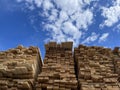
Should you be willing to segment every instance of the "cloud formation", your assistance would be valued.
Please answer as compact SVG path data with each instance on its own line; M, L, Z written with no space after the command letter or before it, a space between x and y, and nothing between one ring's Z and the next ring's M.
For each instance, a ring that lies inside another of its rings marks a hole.
M106 26L110 27L116 23L120 20L120 0L114 0L113 3L113 5L109 7L102 7L102 15L105 19L105 20L101 25L102 27Z
M31 6L32 7L31 10L35 9L36 8L44 10L42 12L42 14L40 11L40 16L44 16L42 17L46 18L46 22L44 22L44 30L48 32L49 32L49 38L48 38L44 41L57 41L58 43L61 42L68 41L72 41L74 42L74 46L76 46L80 43L88 43L93 42L97 40L101 42L106 40L104 39L108 37L108 34L104 33L103 35L97 34L93 31L89 33L91 33L90 36L87 37L85 36L88 31L89 26L92 25L95 20L94 19L95 13L94 8L98 6L97 5L93 5L99 1L100 0L16 0L19 2L24 2L29 4L29 10ZM111 26L119 20L120 12L119 14L120 7L119 0L118 0L114 2L114 4L110 7L102 7L102 16L105 17L105 21L100 25L102 26Z
M109 33L104 33L100 36L99 41L100 42L105 41L109 35Z
M116 32L120 33L120 24L119 24L115 27L114 27L113 31L118 31Z
M83 44L93 42L97 40L99 35L100 34L97 34L94 32L82 42Z
M91 1L92 2L97 0L24 0L28 3L34 2L37 7L40 8L40 7L45 11L41 14L43 14L43 16L47 17L48 22L45 26L46 30L50 32L50 38L46 40L58 41L56 42L69 41L73 41L75 46L79 44L80 39L84 33L80 30L83 29L87 30L88 26L92 24L93 22L93 13L91 9L89 8L83 9L86 5L90 5ZM20 3L20 0L19 1Z

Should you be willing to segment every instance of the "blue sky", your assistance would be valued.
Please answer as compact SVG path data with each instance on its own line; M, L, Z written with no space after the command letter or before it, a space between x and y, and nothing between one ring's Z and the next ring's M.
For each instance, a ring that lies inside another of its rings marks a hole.
M78 46L79 44L92 45L102 46L112 48L116 46L120 46L120 0L0 0L0 50L6 50L10 48L13 48L20 44L24 45L25 46L30 46L32 45L37 46L40 48L43 58L45 51L44 44L50 41L55 41L59 43L61 42L68 41L73 41L74 43L74 47Z

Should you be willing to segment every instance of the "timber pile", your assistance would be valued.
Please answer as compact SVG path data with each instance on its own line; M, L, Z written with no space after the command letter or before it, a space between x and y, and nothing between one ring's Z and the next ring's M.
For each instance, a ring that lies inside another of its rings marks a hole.
M114 66L115 74L116 72L119 76L118 75L118 80L120 83L120 54L119 47L115 47L113 51L114 56L113 60L114 58L114 62L115 68Z
M44 60L44 64L42 68L42 73L39 74L37 80L36 86L36 90L77 90L77 83L74 67L74 61L72 53L72 42L65 42L61 44L56 44L55 42L51 42L45 45L46 50L46 54Z
M9 49L8 51L0 52L0 90L32 90L34 88L35 80L37 76L37 74L41 72L42 63L39 51L40 50L36 47L30 46L32 47L26 48L22 46L18 46L17 48L13 49Z
M94 47L96 46L90 47L85 46L81 45L80 44L78 48L75 48L74 55L75 53L75 58L76 68L78 69L76 69L79 85L80 90L120 90L120 86L118 80L117 82L118 78L118 74L115 74L114 67L115 67L114 60L113 61L114 56L112 50L107 48L99 47Z
M0 90L120 90L120 52L119 47L115 47L114 51L108 48L92 46L90 47L82 45L80 45L76 48L74 48L74 56L72 53L72 42L64 42L60 44L58 44L55 42L51 42L45 45L46 52L44 60L44 65L42 62L40 52L38 48L36 47L31 46L28 48L22 47L24 46L19 46L13 49L9 49L8 51L4 51L0 52Z

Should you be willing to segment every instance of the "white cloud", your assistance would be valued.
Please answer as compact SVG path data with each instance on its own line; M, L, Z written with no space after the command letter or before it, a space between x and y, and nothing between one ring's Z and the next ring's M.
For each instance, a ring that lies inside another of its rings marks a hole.
M56 9L52 9L51 11L51 15L47 15L49 16L48 19L50 21L54 21L55 22L57 20L58 12Z
M97 0L83 0L83 2L89 5L92 1L99 1Z
M113 6L109 7L102 7L102 15L105 19L105 21L99 26L105 27L103 26L108 26L109 27L116 23L120 20L120 0L116 0L113 2Z
M34 0L34 4L35 3L37 7L41 7L41 5L43 1L44 0Z
M69 18L67 13L66 12L62 10L61 12L60 10L60 14L58 15L60 15L59 19L63 21L67 20Z
M77 29L79 28L77 28L70 22L65 22L63 25L62 30L65 34L67 36L68 34L68 37L66 41L68 41L71 37L72 40L76 41L77 40L78 42L82 34L82 32ZM73 42L75 43L77 42Z
M63 27L63 32L66 34L74 35L72 34L77 31L77 28L70 22L65 22L64 24L63 22L63 26L62 29Z
M83 44L93 42L97 40L99 35L94 32L82 42Z
M88 26L92 24L93 22L93 13L92 9L88 7L86 8L83 7L88 6L94 1L99 1L97 0L29 0L24 0L29 3L34 2L34 4L39 8L41 8L45 11L42 13L40 13L42 16L47 17L48 22L44 22L46 23L44 24L46 29L49 33L49 40L48 37L46 41L51 40L59 42L64 41L73 41L75 46L77 46L79 44L80 40L83 35L83 33L87 32L87 30ZM94 33L92 33L92 36L88 38L85 42L90 42L95 41L96 38L97 40L97 35ZM85 29L86 31L82 31L81 29Z
M53 1L57 4L58 8L59 8L66 12L70 15L74 13L78 10L80 6L79 5L79 0L55 0Z
M54 6L50 0L44 0L43 3L43 9L46 10L51 10L49 9L54 8Z
M103 33L99 39L99 42L105 41L109 35L109 33Z
M73 22L65 22L62 24L62 28L61 25L60 27L58 23L58 27L56 24L56 26L51 24L47 24L46 26L47 30L51 32L52 36L51 40L54 41L60 42L69 41L73 41L74 42L74 46L77 46L79 44L79 40L82 34L82 32L77 29L72 23Z
M88 25L90 25L93 21L92 22L93 18L93 14L91 10L89 9L88 9L84 11L79 12L81 11L76 12L75 14L71 16L72 20L72 21L76 21L76 24L77 28L82 29L87 29Z
M113 4L116 5L120 5L120 0L114 0Z
M55 0L54 3L56 3L57 7L60 8L60 12L58 9L55 8L50 10L55 14L51 14L47 16L50 18L48 18L51 23L50 22L47 26L49 30L50 29L51 34L52 36L51 40L58 41L56 42L67 41L72 41L74 42L74 46L77 46L79 44L80 38L81 38L83 33L80 29L87 29L87 28L93 21L92 22L93 18L93 14L92 12L88 7L86 10L82 10L82 7L87 4L86 3L78 1L79 0L70 0L72 1L67 0L63 1L64 0ZM76 24L75 24L71 22L76 22Z
M31 11L35 9L34 4L35 2L36 4L36 0L15 0L19 3L24 2L25 7L30 10L31 10ZM21 8L23 10L25 10L23 6L23 4Z
M113 27L113 31L117 31L119 34L120 30L120 24L118 24L114 29Z

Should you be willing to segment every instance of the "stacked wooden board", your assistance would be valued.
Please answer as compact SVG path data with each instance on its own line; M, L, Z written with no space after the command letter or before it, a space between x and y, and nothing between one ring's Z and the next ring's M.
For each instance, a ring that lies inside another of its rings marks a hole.
M119 47L115 47L114 50L112 50L108 48L92 46L87 47L89 46L80 45L76 48L74 48L74 55L72 51L73 49L72 47L73 43L71 42L64 42L60 44L58 44L55 42L49 42L49 43L45 45L46 52L44 60L44 65L42 62L41 55L39 49L36 47L31 46L28 48L26 48L22 46L21 45L13 49L8 49L10 50L0 52L0 90L120 90L120 52Z
M18 45L18 47L14 49L10 49L7 51L0 52L0 90L33 90L34 88L35 81L38 74L39 73L41 72L42 63L39 50L37 47L34 47L32 46L28 48L26 48L20 45L19 47Z
M45 45L46 51L46 52L44 60L44 64L42 68L42 73L39 74L37 80L36 86L36 90L77 90L77 81L74 68L74 61L72 53L72 42L66 42L59 44L54 43L56 42L51 42Z
M118 81L118 74L115 73L115 71L114 66L115 68L114 59L114 55L111 49L100 47L89 47L81 45L80 44L78 48L75 48L74 53L76 68L77 75L79 86L79 90L120 90L120 85Z
M115 47L113 51L114 56L113 60L114 58L114 64L115 66L114 67L115 73L119 74L118 75L118 80L120 83L120 54L119 47Z

